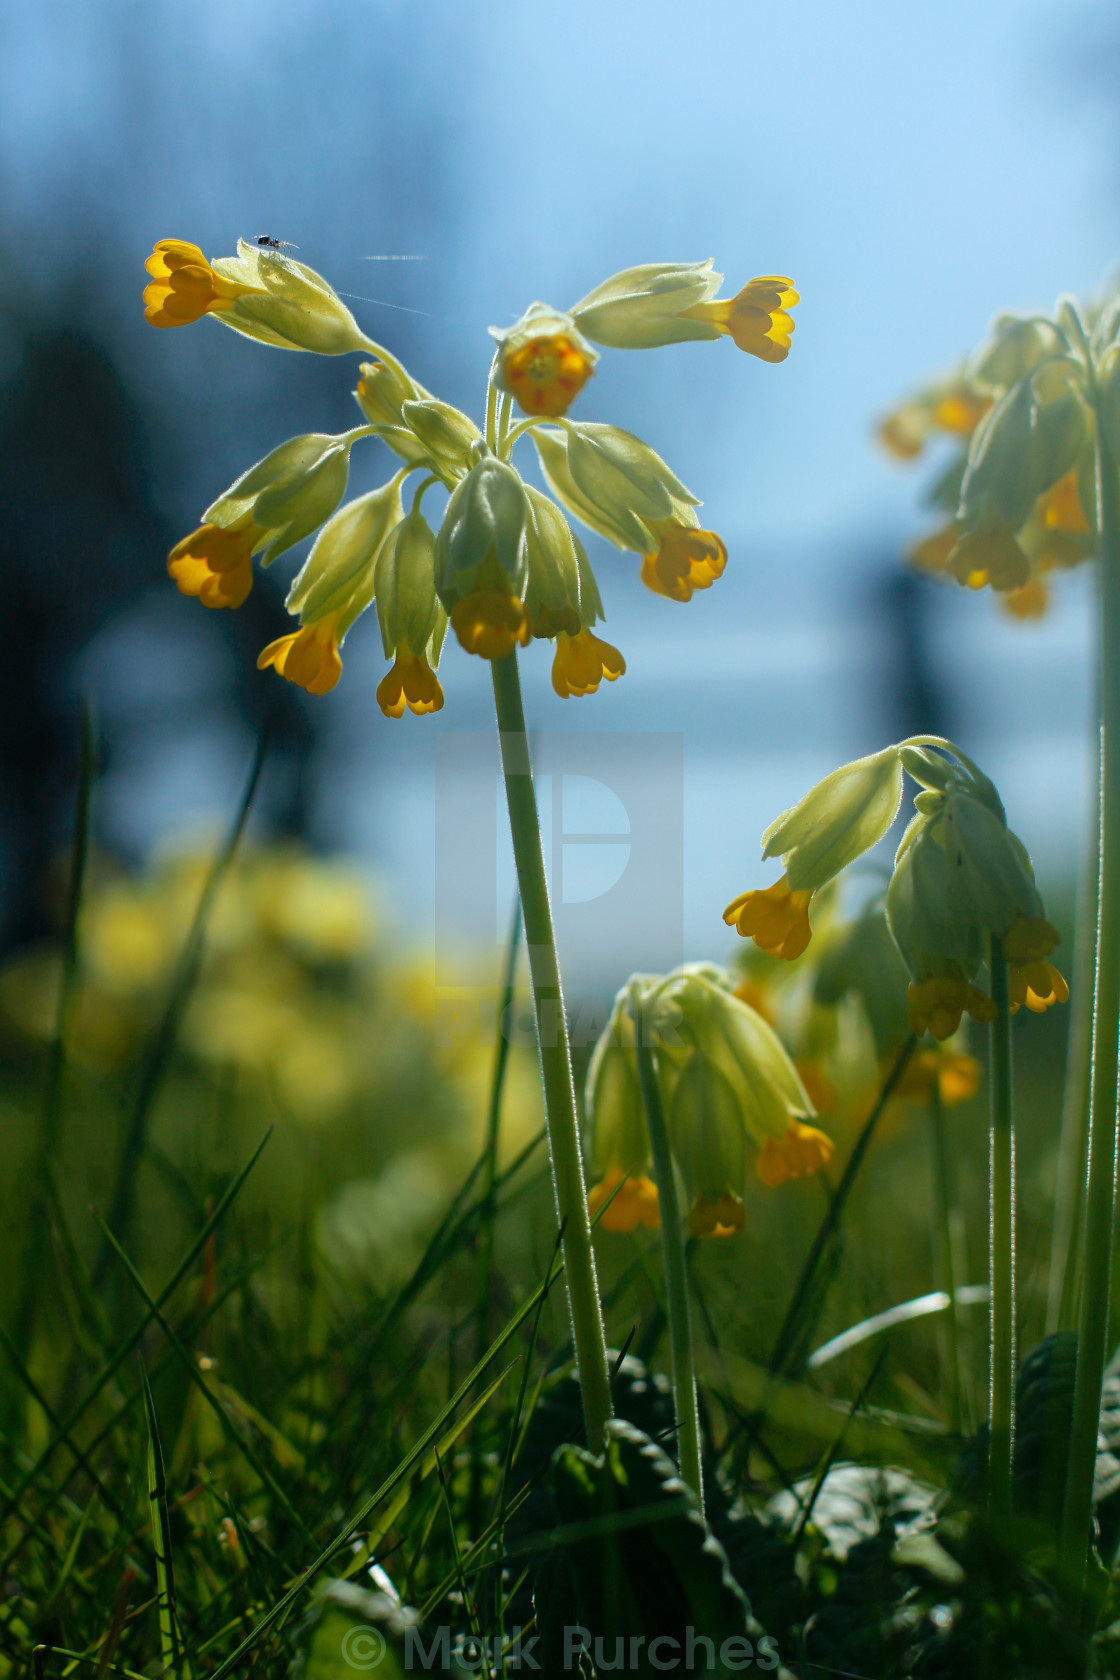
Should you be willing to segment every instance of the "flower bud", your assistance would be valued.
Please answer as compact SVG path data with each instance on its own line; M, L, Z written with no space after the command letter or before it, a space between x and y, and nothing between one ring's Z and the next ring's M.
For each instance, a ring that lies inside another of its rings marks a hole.
M471 445L481 439L481 432L469 417L449 404L431 398L420 400L406 400L402 406L402 420L419 441L426 455L438 466L461 472L467 466Z
M897 814L902 794L902 768L898 748L893 746L839 768L814 787L796 806L785 812L763 833L763 857L781 856L792 891L816 890L874 845L886 834Z
M345 492L352 435L309 434L288 440L245 473L204 512L202 526L175 546L168 559L168 571L183 594L199 597L207 607L240 606L252 587L252 556L263 549L265 566L312 531L329 516Z
M1044 358L1068 349L1063 336L1052 322L1041 317L1022 318L1006 314L997 317L992 326L988 343L981 348L970 364L968 376L974 384L994 390L1006 390L1031 373Z
M525 413L556 418L565 414L576 396L593 374L598 355L571 316L554 310L542 303L534 302L512 329L489 328L497 343L495 383L516 400Z
M712 259L697 264L645 264L621 271L594 289L572 308L570 315L581 332L594 342L615 349L647 349L689 340L715 340L720 329L711 322L687 317L683 312L714 297L724 277L714 272Z
M370 343L333 289L317 272L279 252L238 241L238 256L208 262L197 247L178 240L159 241L146 265L154 281L145 291L146 318L157 326L181 325L210 313L237 332L279 348L334 355L370 348Z
M386 657L390 658L403 643L416 652L426 647L437 624L439 606L434 587L435 557L435 536L419 508L414 506L411 512L391 529L380 550L375 571L375 591L379 623Z
M382 361L361 363L359 379L354 396L367 421L379 427L382 439L398 456L412 466L422 465L428 458L427 451L407 425L403 416L404 402L426 399L430 394L416 382L403 383L395 368Z
M581 571L576 541L564 516L552 500L531 486L525 486L529 516L526 526L527 556L526 608L534 636L551 638L562 632L576 637L584 623L593 624L601 612L597 589L587 602L581 602L583 579L590 576L590 568ZM591 616L585 619L584 610L590 610Z
M304 624L321 619L341 608L346 619L342 634L372 600L375 566L384 542L403 516L399 475L380 488L348 502L323 528L291 586L285 605L290 613L298 614Z
M939 824L951 879L951 898L961 916L1002 937L1018 916L1029 919L1043 917L1043 908L1024 847L999 818L983 803L967 793L957 792L948 795Z
M487 453L452 493L436 541L436 590L449 612L459 600L476 587L505 588L511 596L521 594L526 574L529 507L525 489L515 469Z

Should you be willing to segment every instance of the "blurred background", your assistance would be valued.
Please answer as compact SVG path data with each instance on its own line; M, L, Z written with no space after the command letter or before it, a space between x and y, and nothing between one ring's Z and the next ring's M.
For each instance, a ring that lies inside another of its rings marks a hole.
M294 242L426 385L471 411L480 408L492 323L507 324L536 296L565 307L613 270L639 261L715 258L731 292L755 273L790 273L803 294L791 358L775 369L720 344L605 357L577 412L639 429L696 491L731 552L725 579L682 609L640 589L635 560L591 540L612 636L628 658L627 677L584 702L556 700L540 649L525 661L528 710L535 730L615 732L683 735L684 934L674 913L643 961L722 954L722 904L764 878L755 842L764 823L835 762L917 728L949 730L990 769L1045 874L1067 867L1085 801L1088 576L1065 578L1041 623L1010 624L992 603L909 576L899 555L923 524L920 472L901 472L874 448L873 423L900 395L978 341L996 308L1048 307L1062 289L1090 295L1109 272L1120 235L1114 17L1094 0L807 4L782 17L752 2L715 0L698 15L677 1L509 0L459 12L440 0L290 0L181 8L159 0L94 8L50 0L0 13L0 458L5 510L0 555L8 631L0 682L0 932L10 946L43 930L42 870L71 823L76 696L93 697L101 736L98 844L136 863L170 836L208 832L235 801L265 709L277 712L273 753L254 820L258 832L292 834L377 872L410 939L432 943L436 739L490 727L487 673L451 646L441 672L448 703L439 718L386 723L373 703L383 661L372 617L348 641L344 683L315 700L254 669L256 650L280 630L291 555L264 577L240 614L208 613L178 597L164 574L164 553L233 477L290 434L349 426L356 364L269 352L206 320L188 332L156 333L141 318L142 261L157 237L187 237L215 256L260 233ZM631 966L624 929L607 919L602 944L572 981L618 984ZM486 895L463 908L462 941L495 940ZM367 444L351 483L363 489L385 475L389 459ZM679 803L680 770L669 770L664 800Z
M760 830L835 764L919 729L949 733L993 775L1067 933L1088 786L1091 574L1063 575L1044 619L1013 623L993 601L910 573L903 550L932 523L920 500L937 462L903 472L873 442L882 412L978 342L996 309L1048 308L1063 289L1091 297L1120 250L1116 14L1103 0L809 1L781 12L752 0L491 1L471 9L436 0L113 1L0 6L0 580L6 616L0 691L0 1048L7 1079L0 1116L16 1164L31 1160L57 992L60 862L72 833L80 698L96 712L95 861L83 931L87 1014L75 1023L62 1172L78 1232L93 1241L88 1202L108 1203L125 1109L198 895L205 852L234 816L265 715L273 731L244 863L214 917L209 965L181 1025L175 1072L150 1133L142 1224L155 1245L176 1206L186 1228L274 1117L283 1123L254 1205L298 1226L322 1194L334 1199L324 1241L334 1263L399 1246L393 1215L410 1206L430 1218L479 1147L490 1060L480 1047L432 1046L435 985L494 983L513 896L499 805L488 672L451 642L440 671L447 704L438 718L384 720L373 695L385 667L372 614L349 637L341 686L320 700L255 669L257 650L287 627L282 598L301 554L282 557L237 613L206 612L167 581L165 553L233 478L291 434L351 426L357 362L271 352L209 321L156 333L142 320L143 261L159 237L187 238L215 257L260 234L291 242L427 387L478 415L491 353L486 326L510 324L535 297L566 308L617 268L714 257L731 294L753 275L790 274L803 297L789 361L769 367L722 343L605 356L574 412L638 430L694 489L731 555L720 583L679 607L641 589L636 558L587 539L627 676L584 701L556 699L539 645L523 661L527 711L538 741L569 991L614 990L633 968L730 955L723 905L774 874L757 859ZM925 1137L893 1142L895 1227L857 1282L871 1308L928 1287L927 1249L910 1241L925 1190ZM1025 1025L1039 1069L1023 1152L1031 1263L1044 1260L1065 1020ZM780 1241L795 1266L820 1192L801 1185L803 1220L758 1213L757 1251ZM970 1278L982 1278L985 1129L978 1104L968 1143L976 1241ZM509 1150L537 1127L530 1038L522 1034ZM640 903L607 890L640 843L652 883ZM379 444L354 454L352 489L370 488L392 469ZM643 764L641 831L617 784ZM426 1140L453 1138L436 1171ZM549 1248L547 1212L530 1237Z

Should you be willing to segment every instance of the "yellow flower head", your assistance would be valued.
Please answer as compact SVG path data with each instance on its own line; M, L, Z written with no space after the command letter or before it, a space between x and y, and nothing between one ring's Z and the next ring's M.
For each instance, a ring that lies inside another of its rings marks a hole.
M504 383L525 413L555 418L565 414L575 398L594 372L594 364L584 351L565 334L557 333L547 336L534 337L504 354L501 365Z
M588 1213L593 1218L619 1184L625 1179L598 1222L602 1230L630 1234L639 1226L649 1229L660 1228L659 1201L657 1187L649 1177L643 1174L626 1175L621 1169L612 1168L590 1192L587 1199Z
M167 328L193 323L207 313L228 309L237 298L251 289L216 273L198 246L186 241L167 239L158 241L145 263L146 270L154 279L144 290L145 318L153 326Z
M307 624L298 631L273 641L259 655L257 663L261 670L271 666L283 677L313 694L323 695L335 687L341 675L342 665L337 636L340 612L335 611L317 621Z
M1013 965L1023 965L1046 957L1060 944L1060 937L1057 931L1045 917L1029 917L1019 914L1003 938L1003 949L1008 962Z
M466 651L488 659L502 658L511 653L516 645L526 646L532 637L527 613L519 597L494 588L474 589L456 602L450 612L450 622L460 643Z
M725 1237L735 1235L744 1228L744 1206L741 1198L730 1191L726 1191L713 1201L701 1193L697 1193L688 1216L688 1232L694 1237Z
M1069 1002L1069 988L1065 978L1054 965L1043 959L1034 959L1022 964L1009 964L1009 985L1010 1011L1013 1015L1025 1003L1027 1008L1034 1013L1042 1013L1055 1004Z
M989 1024L996 1019L998 1011L991 998L978 987L959 976L941 975L910 983L908 990L908 1005L911 1030L918 1036L928 1030L936 1039L943 1040L953 1035L960 1027L962 1016L966 1012L980 1024Z
M1037 499L1036 513L1040 523L1045 530L1072 535L1088 535L1092 528L1086 516L1080 497L1077 472L1074 468Z
M956 382L948 386L941 386L903 404L881 422L878 432L879 441L886 451L900 460L911 460L920 455L931 432L939 430L966 442L991 405L991 396L971 390L964 382Z
M204 524L177 544L168 556L168 571L182 594L197 598L208 608L239 607L249 595L253 581L252 552L264 533L251 522L239 530L226 530L211 524Z
M552 670L552 685L559 698L594 694L603 680L613 681L626 672L625 660L616 648L594 635L590 629L582 628L574 635L562 632L556 637L556 649Z
M733 299L705 301L681 312L684 318L705 322L732 338L738 348L771 363L782 362L789 352L794 323L787 311L800 300L791 280L780 276L767 276L750 280Z
M414 654L403 644L397 648L394 665L378 685L376 696L379 707L386 717L401 718L406 708L418 716L441 710L444 704L444 695L437 677L430 667L425 653Z
M947 571L950 558L957 547L962 534L961 529L955 521L951 521L912 547L908 552L909 561L918 569L936 575L942 575Z
M802 954L810 942L811 930L808 911L813 894L811 890L792 891L785 875L768 888L743 893L728 905L723 914L725 924L736 927L741 936L752 938L758 947L769 954L792 961Z
M640 580L652 591L674 601L688 602L697 589L706 589L723 574L727 559L726 545L716 533L699 529L674 518L651 522L653 534L658 538L658 550L644 554Z
M1030 621L1042 618L1048 609L1050 601L1050 591L1046 583L1038 577L1033 577L1026 583L1009 591L1002 592L999 597L1000 606L1009 616L1023 621Z
M1030 577L1030 563L1013 530L1002 522L992 521L962 535L946 562L946 569L960 583L977 590L989 584L997 591L1003 592L1021 588Z
M799 1121L792 1121L784 1137L780 1139L767 1137L755 1164L758 1175L767 1186L776 1187L788 1179L804 1176L817 1172L831 1160L833 1152L832 1141L818 1129Z
M942 1103L949 1106L971 1099L978 1091L981 1071L978 1061L973 1056L923 1047L912 1055L895 1087L895 1095L903 1098L927 1096L936 1084Z

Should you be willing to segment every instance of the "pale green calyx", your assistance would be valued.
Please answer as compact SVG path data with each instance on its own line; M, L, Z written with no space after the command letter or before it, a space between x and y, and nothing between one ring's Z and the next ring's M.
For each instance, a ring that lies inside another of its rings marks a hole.
M712 340L719 337L718 329L709 322L682 318L682 312L715 296L724 277L714 272L712 260L695 264L645 264L621 271L594 289L570 310L571 317L585 337L611 349L647 349L689 340Z
M288 440L239 477L231 487L205 510L203 521L223 529L240 529L252 522L262 533L253 552L264 550L263 561L265 565L316 529L336 508L346 489L352 435L306 434Z
M581 572L576 541L563 514L551 499L531 486L525 486L529 513L526 529L528 568L524 599L531 625L537 635L553 636L562 630L571 635L577 634L582 623L594 623L598 613L584 621L581 610Z
M425 453L435 465L456 472L464 470L467 464L471 445L481 439L481 432L468 416L449 404L432 398L419 400L405 400L401 412L403 422L419 441Z
M961 916L1002 936L1018 916L1030 919L1043 917L1043 907L1026 854L1019 841L987 806L963 791L948 795L939 824L950 873L951 899Z
M435 535L417 505L390 531L378 555L375 574L375 592L378 618L386 657L391 659L399 647L405 646L415 654L426 647L436 627L440 609L435 592Z
M483 455L452 493L436 540L435 561L436 590L447 611L474 588L499 588L520 597L526 572L528 504L524 486L516 470L487 453Z
M816 890L877 843L886 833L896 817L902 797L902 765L899 746L893 746L838 768L807 793L797 805L781 814L762 836L763 858L781 856L791 890Z
M372 347L349 311L325 279L315 271L277 251L262 249L239 240L237 257L215 259L210 266L223 278L252 289L239 294L216 315L222 323L249 337L280 348L335 356Z
M567 423L562 435L538 429L533 433L547 481L557 498L585 523L619 547L645 553L657 545L649 530L650 522L667 519L698 504L698 500L649 446L623 429L599 423Z
M400 490L401 474L382 487L347 503L324 525L306 561L293 582L286 601L288 612L299 615L302 623L316 622L334 611L343 611L343 631L373 600L375 566L384 541L403 516Z
M1065 337L1052 321L1044 317L1021 317L1005 314L997 317L993 323L988 341L973 358L967 369L968 383L992 390L1005 390L1032 372L1045 358L1067 351L1069 347Z

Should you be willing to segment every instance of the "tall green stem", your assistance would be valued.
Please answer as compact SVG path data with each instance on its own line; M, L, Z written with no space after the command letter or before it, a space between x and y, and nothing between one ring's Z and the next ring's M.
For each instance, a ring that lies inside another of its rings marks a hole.
M1079 1592L1086 1565L1102 1384L1107 1345L1117 1143L1117 1067L1120 1050L1120 502L1116 466L1099 413L1097 433L1098 514L1100 538L1100 660L1101 750L1100 860L1091 1083L1075 1396L1062 1525L1062 1557L1072 1589Z
M533 992L555 1200L563 1238L565 1276L589 1447L597 1452L604 1446L606 1426L612 1414L606 1344L598 1291L580 1147L578 1119L568 1036L516 656L515 652L491 662L502 762Z
M1014 1144L1012 1104L1012 1056L1007 964L1000 939L992 936L990 960L993 1002L999 1011L991 1027L990 1236L990 1399L989 1500L993 1510L1007 1512L1011 1504L1015 1377L1015 1277Z
M673 1163L652 1049L646 1040L639 995L636 987L630 995L630 1011L634 1024L638 1074L649 1136L660 1209L663 1263L665 1275L677 1428L679 1466L684 1483L692 1489L703 1508L700 1432L685 1254Z
M1075 906L1076 922L1068 1040L1049 1273L1046 1327L1047 1333L1075 1326L1080 1285L1080 1253L1084 1211L1085 1169L1088 1129L1092 1050L1093 997L1096 956L1097 897L1099 877L1099 762L1095 774L1089 832Z
M950 1305L947 1316L946 1341L952 1393L952 1428L961 1432L963 1415L961 1358L960 1351L960 1308L956 1295L962 1280L956 1272L953 1235L953 1222L956 1200L951 1168L945 1114L936 1072L930 1091L930 1125L934 1186L934 1223L935 1285L948 1293Z

